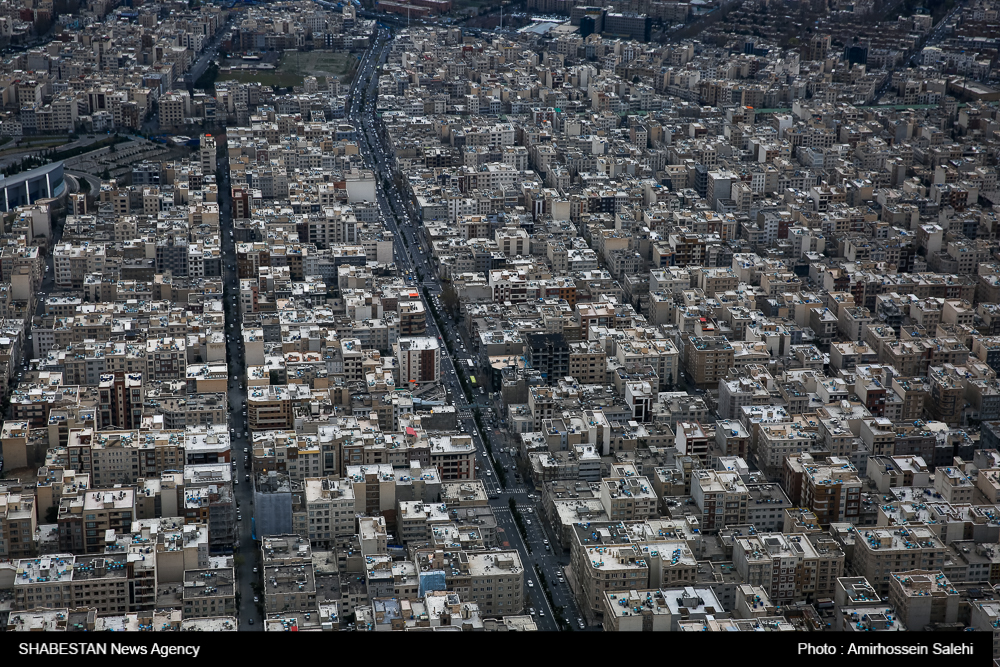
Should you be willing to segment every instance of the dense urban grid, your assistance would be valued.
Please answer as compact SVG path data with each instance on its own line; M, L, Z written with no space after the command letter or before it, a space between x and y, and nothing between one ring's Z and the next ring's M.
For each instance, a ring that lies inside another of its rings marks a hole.
M1000 335L1000 3L866 0L701 2L533 0L503 8L438 0L248 3L3 0L0 4L0 158L3 223L0 240L0 627L10 631L407 631L991 631L1000 658Z

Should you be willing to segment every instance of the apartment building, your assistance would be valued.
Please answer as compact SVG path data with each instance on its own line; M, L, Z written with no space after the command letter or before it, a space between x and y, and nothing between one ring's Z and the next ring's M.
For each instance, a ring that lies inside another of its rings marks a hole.
M855 542L852 566L855 572L866 578L880 595L887 596L890 590L890 581L893 573L914 570L939 570L944 564L947 551L943 543L927 525L912 522L906 526L858 530L858 538Z
M831 538L820 538L814 543L808 536L799 534L789 535L782 533L761 533L753 536L736 538L733 548L733 565L744 583L762 587L775 602L782 603L809 598L829 596L833 593L837 578L843 575L845 554Z

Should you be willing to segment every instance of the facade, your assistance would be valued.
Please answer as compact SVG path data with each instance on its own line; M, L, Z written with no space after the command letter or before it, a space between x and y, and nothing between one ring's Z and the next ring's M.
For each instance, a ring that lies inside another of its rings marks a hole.
M30 205L41 199L50 199L58 197L65 191L65 187L63 171L62 161L3 178L0 183L3 193L3 209L6 213L22 205Z

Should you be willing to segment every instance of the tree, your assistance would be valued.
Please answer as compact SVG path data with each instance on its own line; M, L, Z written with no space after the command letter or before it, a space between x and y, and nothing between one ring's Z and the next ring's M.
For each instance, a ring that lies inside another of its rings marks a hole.
M101 175L101 179L104 180L109 180L111 179L111 175L108 168L106 166Z
M458 308L458 296L453 284L449 282L443 286L441 294L441 300L446 310L455 313Z

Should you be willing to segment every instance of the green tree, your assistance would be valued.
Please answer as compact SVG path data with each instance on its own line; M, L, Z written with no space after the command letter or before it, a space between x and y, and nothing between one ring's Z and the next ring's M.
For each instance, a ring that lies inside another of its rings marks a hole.
M441 300L445 310L451 312L453 315L457 313L459 301L457 293L452 283L448 282L443 286L441 294Z

